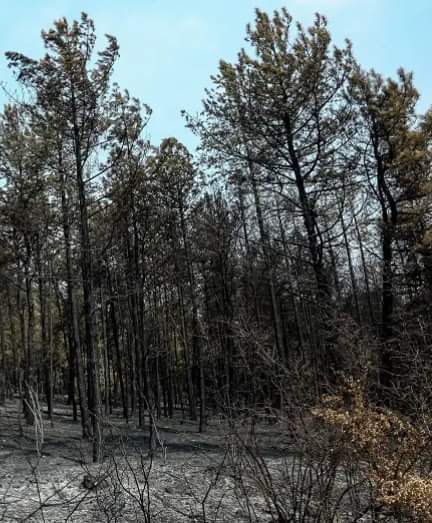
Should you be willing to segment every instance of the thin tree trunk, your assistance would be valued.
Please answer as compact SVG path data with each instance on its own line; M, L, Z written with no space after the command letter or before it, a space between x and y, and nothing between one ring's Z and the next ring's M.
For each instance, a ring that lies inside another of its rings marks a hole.
M77 379L78 392L82 429L83 438L88 439L91 433L86 390L85 384L84 369L82 361L82 352L77 309L72 269L71 251L70 226L69 214L64 175L62 173L61 188L62 216L66 269L67 291L67 315L66 319L71 333L71 349L73 353L73 358ZM60 172L62 169L62 160L60 154L59 161Z
M101 412L101 404L99 384L99 367L96 344L95 303L93 285L92 262L92 255L90 239L86 192L85 187L81 141L81 134L78 125L77 111L73 87L72 90L72 110L76 175L79 200L81 255L81 265L84 305L85 335L87 354L87 360L89 408L93 431L92 437L93 445L93 462L101 461L102 441Z

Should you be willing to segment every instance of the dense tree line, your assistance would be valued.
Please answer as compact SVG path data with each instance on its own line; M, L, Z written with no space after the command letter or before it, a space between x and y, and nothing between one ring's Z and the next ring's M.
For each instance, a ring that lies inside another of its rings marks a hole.
M244 409L279 409L297 396L306 401L334 384L340 372L359 373L368 368L379 400L403 408L408 396L394 391L407 390L427 398L429 389L422 383L429 364L431 325L432 245L430 195L432 115L416 113L418 96L412 75L401 69L392 80L362 69L353 56L349 41L341 49L333 46L325 17L318 15L309 29L294 23L285 9L270 15L258 10L254 24L247 28L247 47L232 64L222 61L198 115L185 115L187 124L201 141L196 156L172 136L155 147L143 137L152 110L110 81L120 48L110 35L105 48L96 54L94 22L85 14L71 25L63 18L42 35L47 54L36 60L11 51L6 56L25 92L24 101L10 101L0 118L0 296L1 398L20 392L27 423L32 423L34 394L43 395L51 418L54 395L66 394L76 420L81 419L83 436L93 440L93 460L100 460L103 417L119 407L126 420L136 415L140 426L150 417L172 416L178 408L204 431L207 414L221 410L233 416Z

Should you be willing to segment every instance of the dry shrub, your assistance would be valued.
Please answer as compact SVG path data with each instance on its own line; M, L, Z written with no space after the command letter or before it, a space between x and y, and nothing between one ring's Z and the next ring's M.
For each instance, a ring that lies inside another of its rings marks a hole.
M262 521L265 513L268 517L264 520L276 523L334 521L341 506L342 496L338 494L337 479L337 464L324 452L319 456L300 451L284 458L270 458L263 447L255 430L256 426L253 424L248 435L239 432L231 434L228 456L228 463L232 471L232 477L236 479L235 492L240 506L248 521L253 522Z
M342 390L339 394L324 397L320 406L312 410L313 415L336 431L337 442L334 451L365 466L372 485L377 503L382 505L397 517L409 518L426 523L432 522L432 475L421 472L422 461L430 449L430 437L427 430L415 426L412 422L389 410L370 405L366 397L364 383L360 380L347 379Z

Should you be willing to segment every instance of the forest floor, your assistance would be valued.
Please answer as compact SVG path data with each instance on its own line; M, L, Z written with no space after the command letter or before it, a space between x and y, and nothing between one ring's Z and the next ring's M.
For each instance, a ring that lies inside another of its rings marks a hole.
M246 486L236 478L234 463L235 457L227 444L231 432L227 424L218 418L210 419L205 433L199 434L196 423L181 419L180 415L172 419L164 418L157 422L156 449L150 458L148 429L138 429L134 419L126 425L119 415L111 415L104 428L104 462L98 465L91 463L91 450L88 442L82 440L80 423L72 421L70 408L63 404L55 404L53 421L44 420L44 442L39 457L36 451L34 428L24 425L17 399L0 407L0 521L15 522L33 521L52 522L153 521L157 522L206 521L272 521L272 516L261 495L250 486ZM289 458L291 452L282 427L277 424L263 423L260 433L268 466L278 467ZM246 487L249 505L244 504Z

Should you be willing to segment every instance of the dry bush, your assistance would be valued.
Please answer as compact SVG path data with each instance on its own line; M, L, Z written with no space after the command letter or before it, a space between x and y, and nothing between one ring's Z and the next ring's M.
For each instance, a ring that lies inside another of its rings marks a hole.
M314 416L335 431L335 452L346 461L354 461L364 466L371 483L376 504L395 517L404 521L412 520L427 523L432 521L432 476L424 472L424 461L430 449L430 434L425 428L416 426L410 421L390 410L370 405L366 397L364 381L351 379L346 381L341 393L323 398L321 405L313 410Z
M262 513L267 513L270 521L279 523L290 522L316 522L357 521L368 513L372 518L373 506L371 501L369 480L357 463L343 463L341 453L335 452L333 431L324 429L311 418L303 420L307 430L297 434L295 440L286 438L286 444L274 454L269 444L268 427L264 424L257 423L251 418L249 428L237 425L230 436L229 445L229 464L236 483L235 490L242 512L248 516L248 521L261 521ZM275 430L283 430L291 425L280 420Z

